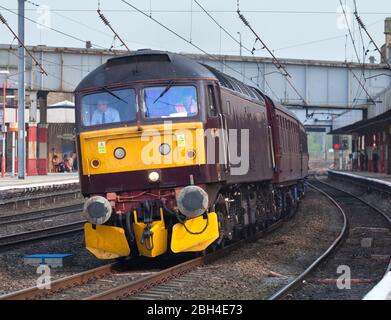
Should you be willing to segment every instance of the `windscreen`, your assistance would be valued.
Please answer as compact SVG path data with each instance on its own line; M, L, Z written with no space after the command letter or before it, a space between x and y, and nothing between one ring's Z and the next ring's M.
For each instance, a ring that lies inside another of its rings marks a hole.
M129 89L114 90L106 89L105 91L86 95L82 99L82 122L83 126L90 126L110 124L124 122L132 121L136 119L137 109L135 89Z
M197 92L195 86L178 86L169 85L165 86L144 88L144 117L149 118L159 118L182 117L188 117L197 115L198 111L197 98Z

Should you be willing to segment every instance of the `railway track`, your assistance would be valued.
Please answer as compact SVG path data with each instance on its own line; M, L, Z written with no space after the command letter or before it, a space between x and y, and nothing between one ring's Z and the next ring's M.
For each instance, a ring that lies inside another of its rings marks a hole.
M54 208L38 210L34 211L19 213L15 214L1 215L0 218L0 227L3 226L12 224L29 222L37 220L44 218L48 218L74 213L81 212L83 206L81 203L72 205Z
M83 231L85 220L79 221L51 227L35 230L24 232L17 233L0 237L0 250L5 250L12 246L42 240L59 236L71 234Z
M320 180L314 179L308 185L323 194L337 207L342 216L343 225L338 236L326 251L311 264L307 269L288 284L271 296L268 300L284 299L361 299L382 277L388 271L391 249L391 220L384 212L359 197ZM347 278L338 278L344 272L350 273L349 284L347 284Z
M170 291L174 290L177 282L185 282L189 280L185 277L197 277L203 272L199 268L209 264L239 248L246 244L248 240L241 240L210 253L178 263L158 271L154 270L130 271L123 267L120 262L104 266L51 282L51 290L41 290L36 287L26 289L5 295L0 296L0 300L48 299L62 299L67 298L71 299L96 300L121 299L128 297L132 297L138 299L147 299L151 297L158 298L164 298ZM266 230L257 234L255 238L259 238L266 234L271 232L281 225L283 221L279 221L271 226ZM142 265L140 262L134 261L137 266ZM86 289L87 284L91 285L91 289ZM192 273L196 270L195 275ZM123 271L119 271L122 267Z
M82 198L79 187L63 190L59 189L59 190L46 191L46 192L40 190L19 192L13 194L3 193L5 192L0 193L0 207L5 210L7 209L11 209L15 210L21 207L42 207L50 203L54 204L60 202L69 201L69 200Z

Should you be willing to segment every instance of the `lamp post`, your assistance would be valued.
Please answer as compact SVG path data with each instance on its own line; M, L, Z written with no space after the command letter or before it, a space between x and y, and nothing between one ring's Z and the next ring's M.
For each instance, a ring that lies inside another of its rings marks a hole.
M24 48L21 44L18 48L18 75L19 73L18 82L18 100L19 104L18 111L18 177L20 179L25 179L25 113L25 85L25 52ZM20 42L24 44L25 39L24 34L24 27L25 29L24 21L25 5L24 0L18 0L18 34Z

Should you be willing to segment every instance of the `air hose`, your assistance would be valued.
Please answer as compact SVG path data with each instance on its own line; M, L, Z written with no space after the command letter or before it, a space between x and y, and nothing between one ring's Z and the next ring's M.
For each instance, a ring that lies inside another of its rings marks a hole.
M146 243L145 244L146 249L150 251L154 248L153 236L153 232L151 231L151 227L150 223L147 223L147 224L143 231L140 242L142 244ZM151 239L151 242L149 243L148 239Z
M182 220L177 212L174 212L167 208L165 204L163 204L163 206L164 210L171 214L176 216L177 220L182 224L187 232L193 235L198 235L203 233L207 228L209 224L209 218L207 214L206 216L206 223L204 227L201 231L197 232L194 232L192 231L186 226L185 221Z

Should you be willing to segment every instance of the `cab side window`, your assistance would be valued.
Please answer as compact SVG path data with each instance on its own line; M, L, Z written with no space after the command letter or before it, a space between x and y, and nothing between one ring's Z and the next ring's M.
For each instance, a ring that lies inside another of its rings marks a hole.
M208 103L207 108L208 106L208 115L212 117L218 116L217 103L214 87L213 85L208 85L207 89Z

